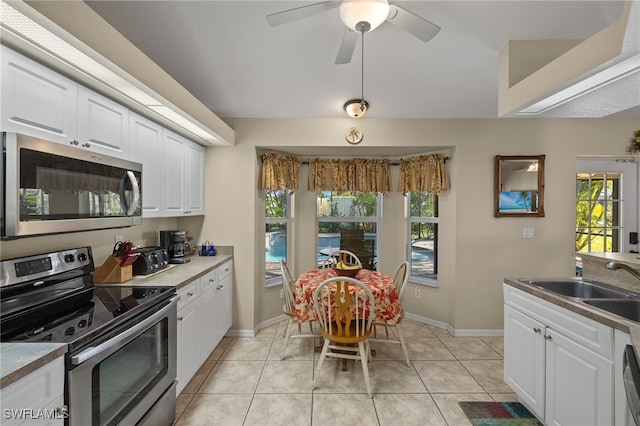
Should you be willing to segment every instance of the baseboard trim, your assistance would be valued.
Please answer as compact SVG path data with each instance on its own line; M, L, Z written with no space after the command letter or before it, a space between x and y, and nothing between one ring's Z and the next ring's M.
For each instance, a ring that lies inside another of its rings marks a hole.
M412 320L416 321L448 331L451 334L456 337L485 337L504 336L504 330L480 329L455 329L446 323L406 312L406 317ZM260 329L265 328L282 321L286 319L286 315L281 315L259 323L255 330L239 330L231 329L226 334L227 337L254 337Z

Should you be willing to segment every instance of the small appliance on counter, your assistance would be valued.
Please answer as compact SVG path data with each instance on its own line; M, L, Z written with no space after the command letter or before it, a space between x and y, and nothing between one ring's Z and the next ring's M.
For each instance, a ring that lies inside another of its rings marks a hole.
M160 246L166 250L168 255L168 262L171 264L181 264L188 263L190 260L187 255L191 253L191 247L187 240L187 231L176 230L174 231L160 231Z
M140 247L135 249L135 251L140 254L133 264L133 275L149 275L166 269L169 263L169 257L166 249L158 246L152 246L148 247Z

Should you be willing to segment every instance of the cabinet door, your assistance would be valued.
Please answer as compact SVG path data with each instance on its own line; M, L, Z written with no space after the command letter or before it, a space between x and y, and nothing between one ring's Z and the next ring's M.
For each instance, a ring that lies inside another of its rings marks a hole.
M184 211L185 165L184 157L185 147L188 141L180 136L174 133L164 129L163 134L165 149L165 157L164 166L165 176L164 180L165 184L165 216L172 216L183 215Z
M1 104L1 131L16 132L61 143L68 144L76 137L76 120L78 85L74 82L35 62L1 45L1 85L2 89Z
M203 363L215 348L219 342L219 338L220 334L219 330L220 324L217 323L217 313L219 293L215 286L203 292L200 299L201 313L201 319L200 323L201 329L201 335L200 339L201 344L200 351L200 362Z
M553 425L605 426L613 424L613 362L610 361L552 330L548 328L546 336L547 369L546 374L547 387L545 424Z
M538 321L510 307L505 305L504 310L504 380L518 395L521 401L531 409L533 413L541 419L545 419L545 340L543 336L546 327Z
M186 306L178 312L177 316L178 320L177 325L177 377L178 381L177 388L178 395L185 387L201 365L200 358L200 348L199 302L196 300Z
M130 113L130 147L132 152L134 152L134 160L143 164L143 176L142 180L143 188L142 192L143 196L143 217L160 217L164 209L163 205L165 190L163 183L164 169L164 149L162 135L162 128L157 124L134 113Z
M227 275L226 277L220 280L220 284L218 288L218 316L217 320L218 322L219 336L218 341L220 341L231 327L232 323L232 275Z
M78 95L78 111L77 138L80 147L99 153L121 158L128 158L129 114L128 109L121 105L80 85Z
M186 163L185 194L186 198L185 203L185 214L200 215L204 214L204 160L205 148L199 145L191 142L185 145L186 151L185 155Z
M34 413L40 409L47 409L49 414L54 414L56 409L62 409L63 405L64 382L65 370L63 357L60 357L4 388L0 392L0 399L2 403L2 408L6 410L33 410ZM26 417L17 415L10 418L2 417L2 425L11 426L26 424L43 425L47 424L60 425L64 423L63 414L61 411L59 419L32 419L30 423Z

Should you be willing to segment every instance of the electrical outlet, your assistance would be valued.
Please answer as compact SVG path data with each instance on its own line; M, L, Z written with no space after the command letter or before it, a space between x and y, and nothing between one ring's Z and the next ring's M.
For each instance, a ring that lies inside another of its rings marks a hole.
M421 293L420 295L421 289L418 287L416 287L414 291L414 298L419 299L421 298Z
M535 231L533 227L524 227L523 230L523 238L528 239L536 238L535 237Z
M284 299L284 289L280 289L280 299Z
M121 242L125 240L124 239L122 235L116 235L115 238L115 243Z

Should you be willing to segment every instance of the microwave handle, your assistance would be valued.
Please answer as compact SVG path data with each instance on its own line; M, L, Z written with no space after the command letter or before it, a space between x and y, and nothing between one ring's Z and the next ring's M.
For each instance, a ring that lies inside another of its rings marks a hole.
M126 211L126 215L129 216L133 215L138 204L140 196L140 191L137 179L132 171L127 171L125 175L121 180L120 185L120 196L121 204ZM128 178L131 183L132 188L133 192L133 199L131 204L127 206L127 201L125 195L125 179Z

